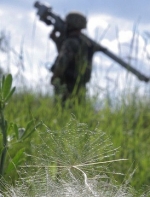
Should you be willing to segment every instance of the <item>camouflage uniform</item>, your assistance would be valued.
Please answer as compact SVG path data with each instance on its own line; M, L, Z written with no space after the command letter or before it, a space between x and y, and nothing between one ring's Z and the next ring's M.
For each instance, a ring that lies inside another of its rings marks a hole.
M80 31L81 28L77 29L78 28L74 26L78 23L74 21L73 26L72 28L72 23L68 24L68 31L64 40L62 41L61 46L59 45L60 41L58 38L59 43L56 39L52 38L57 44L56 45L59 53L54 64L52 68L53 76L51 82L54 85L55 89L55 94L59 94L62 88L63 90L62 95L62 99L65 100L72 95L74 96L85 95L85 89L86 83L90 80L92 67L92 57L95 51L97 50L95 46L91 45L82 35ZM74 16L73 19L73 20L77 20ZM82 24L85 22L83 20ZM66 19L67 21L67 16Z

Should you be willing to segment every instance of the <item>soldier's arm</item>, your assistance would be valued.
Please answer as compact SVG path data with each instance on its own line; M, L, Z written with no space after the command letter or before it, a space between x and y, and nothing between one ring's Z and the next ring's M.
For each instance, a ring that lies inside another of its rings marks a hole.
M78 48L79 43L74 39L67 39L62 45L61 49L56 62L55 64L54 75L58 77L62 77L70 62L74 57Z

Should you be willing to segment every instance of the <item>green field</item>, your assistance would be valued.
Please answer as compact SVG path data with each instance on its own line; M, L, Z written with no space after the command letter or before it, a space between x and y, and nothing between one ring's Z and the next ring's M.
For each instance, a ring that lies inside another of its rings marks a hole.
M145 196L149 196L150 170L149 171L150 159L150 139L149 135L150 127L150 105L149 98L140 95L137 90L133 92L118 95L118 101L112 104L111 99L107 97L102 99L88 97L84 104L80 105L76 102L70 107L61 107L60 102L54 103L52 96L46 95L39 93L33 93L30 91L15 92L5 107L4 114L5 118L8 122L8 132L7 134L8 146L3 174L1 178L1 190L6 192L11 184L15 187L23 187L27 194L31 192L31 196L37 196L32 193L35 189L39 192L46 187L38 188L39 183L49 184L43 181L48 177L53 183L58 184L62 181L73 183L72 181L75 180L79 182L78 189L82 184L86 185L84 180L97 181L97 185L101 183L108 183L107 190L110 190L110 195L118 196L112 192L119 188L124 188L133 194L130 196L138 196L145 192ZM95 103L103 105L98 109L94 108ZM2 154L4 144L0 143L0 151ZM18 128L26 128L27 132L22 136L24 131ZM3 137L1 132L0 140L2 143ZM100 187L97 186L97 192ZM88 196L95 196L93 194ZM18 134L16 130L19 130Z

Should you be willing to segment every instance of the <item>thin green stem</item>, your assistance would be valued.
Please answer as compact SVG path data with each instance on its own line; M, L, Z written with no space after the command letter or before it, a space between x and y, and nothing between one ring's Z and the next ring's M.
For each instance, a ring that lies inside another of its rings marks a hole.
M4 173L4 167L5 161L7 150L7 124L4 118L3 110L1 107L0 112L0 128L2 133L3 139L3 149L1 154L0 163L0 178Z

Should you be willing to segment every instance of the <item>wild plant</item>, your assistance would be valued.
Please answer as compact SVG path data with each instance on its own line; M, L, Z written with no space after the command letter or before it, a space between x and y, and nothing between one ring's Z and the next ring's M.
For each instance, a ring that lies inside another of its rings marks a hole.
M21 143L25 141L36 129L40 124L41 126L41 121L39 124L35 124L34 118L29 122L26 124L25 128L19 128L16 123L12 122L8 122L5 117L5 109L8 104L9 101L15 91L15 87L12 87L12 83L13 81L12 76L13 75L9 74L7 75L2 77L2 81L0 83L0 132L0 140L2 141L2 145L0 148L0 179L7 174L9 175L10 172L17 168L24 159L24 148L17 150L13 158L11 158L8 150L12 149L16 143ZM9 158L6 158L8 154Z
M8 147L8 140L7 136L8 130L8 123L4 116L4 111L8 101L11 97L15 90L15 87L12 88L12 76L10 74L6 76L8 77L3 76L2 81L0 85L0 126L2 137L2 143L3 145L1 153L0 164L0 175L1 177L4 173L4 168L6 156L7 151Z

